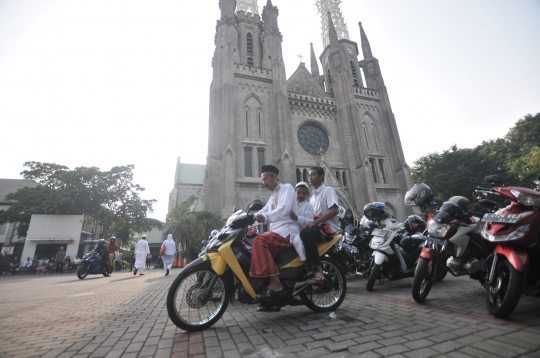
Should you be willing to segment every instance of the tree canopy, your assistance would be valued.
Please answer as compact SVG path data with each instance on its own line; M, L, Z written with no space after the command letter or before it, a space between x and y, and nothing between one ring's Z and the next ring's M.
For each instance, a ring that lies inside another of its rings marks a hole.
M437 202L442 202L453 196L459 195L472 199L476 186L483 184L484 179L487 175L496 174L502 178L505 185L522 186L539 190L540 170L540 113L533 116L529 114L519 120L515 124L503 138L483 142L475 148L459 148L455 145L441 153L432 153L418 159L412 168L413 179L415 183L424 182L432 188Z
M208 211L192 212L191 209L197 199L194 195L184 201L176 208L171 211L168 216L162 230L163 238L166 238L168 234L172 234L184 252L192 259L199 251L201 242L206 239L212 230L222 228L223 222L217 213Z
M153 209L154 199L148 200L141 199L139 194L146 189L132 182L134 165L112 167L109 171L102 171L96 167L80 167L72 169L62 165L32 161L23 164L28 168L21 173L24 178L36 182L39 186L21 188L17 192L7 195L5 199L16 201L9 209L0 211L0 223L13 222L19 222L18 231L18 236L25 236L32 214L80 215L87 214L100 221L104 229L104 237L115 235L120 243L126 242L134 232L148 231L155 227L161 227L162 223L158 220L146 217Z

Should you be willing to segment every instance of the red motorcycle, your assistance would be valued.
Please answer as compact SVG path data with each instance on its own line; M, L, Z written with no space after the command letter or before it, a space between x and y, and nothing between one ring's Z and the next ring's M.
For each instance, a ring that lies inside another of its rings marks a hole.
M486 304L488 311L496 317L502 318L511 314L517 305L522 294L533 296L540 296L540 192L531 189L519 187L496 187L489 189L478 187L477 192L493 194L508 199L509 205L483 217L482 221L486 223L482 231L483 238L497 245L491 257L493 258L487 262L489 272L487 282ZM500 183L500 179L491 177L493 183Z

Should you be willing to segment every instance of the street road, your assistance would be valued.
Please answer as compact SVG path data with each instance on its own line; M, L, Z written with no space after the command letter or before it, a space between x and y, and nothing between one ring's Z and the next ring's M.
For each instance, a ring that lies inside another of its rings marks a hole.
M333 319L327 314L317 314L304 307L286 307L276 313L256 312L256 307L235 302L215 326L201 333L187 333L176 328L168 318L165 305L167 289L181 269L173 269L170 277L163 276L163 271L151 269L142 278L126 271L116 273L110 278L95 275L79 281L74 273L39 275L0 276L0 357L212 357L429 357L540 357L540 298L522 297L517 309L507 320L495 319L486 312L484 301L484 290L478 282L462 277L447 276L444 281L434 286L425 304L415 304L410 295L412 279L376 284L373 294L365 290L365 279L349 277L347 297Z

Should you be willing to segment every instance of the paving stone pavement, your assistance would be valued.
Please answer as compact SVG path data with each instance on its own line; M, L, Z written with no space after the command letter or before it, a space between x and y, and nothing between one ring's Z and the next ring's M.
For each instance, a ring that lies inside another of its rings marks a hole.
M165 305L168 288L181 269L173 269L170 276L164 277L162 271L152 269L144 276L134 276L126 271L115 273L110 279L95 275L79 281L74 274L0 277L0 357L183 357L187 358L214 357L447 357L540 357L540 298L523 297L514 313L506 320L496 319L487 314L484 304L484 290L477 282L464 277L455 278L448 275L444 281L434 286L425 304L416 304L410 296L411 278L376 285L374 293L365 291L365 279L349 277L347 297L333 319L327 314L314 313L305 307L286 307L276 313L257 313L254 306L238 304L231 305L218 324L203 332L189 333L177 329L168 318Z

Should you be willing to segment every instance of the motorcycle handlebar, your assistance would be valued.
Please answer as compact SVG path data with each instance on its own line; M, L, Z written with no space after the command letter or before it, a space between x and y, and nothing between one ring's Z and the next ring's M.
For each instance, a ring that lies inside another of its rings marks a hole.
M488 188L480 187L478 186L476 189L476 191L489 192L493 192L493 189L492 188Z

